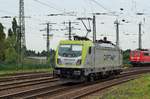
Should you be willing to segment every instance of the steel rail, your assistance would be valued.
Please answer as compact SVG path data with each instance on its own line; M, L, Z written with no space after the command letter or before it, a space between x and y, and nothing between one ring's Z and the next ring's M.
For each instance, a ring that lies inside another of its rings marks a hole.
M33 73L29 74L31 73L28 74L24 73L26 74L21 75L23 74L19 75L19 74L15 76L14 75L12 76L4 77L0 77L0 84L2 82L6 82L14 80L26 79L30 79L31 77L31 79L36 77L40 77L43 76L41 77L48 76L52 76L52 74L48 73Z
M25 80L13 82L12 83L0 84L0 91L5 90L16 88L28 86L39 84L44 83L50 82L54 82L60 80L58 78L46 77L42 78L28 80Z
M58 87L63 83L61 82L57 81L59 82L55 81L57 82L52 82L54 83L49 82L42 84L44 83L41 84L29 86L25 86L21 88L19 86L18 90L17 88L1 91L0 92L0 98L9 99L11 97L21 96L25 94L28 94L34 92L38 92L36 91L41 90L49 88L49 89L54 88L58 86Z

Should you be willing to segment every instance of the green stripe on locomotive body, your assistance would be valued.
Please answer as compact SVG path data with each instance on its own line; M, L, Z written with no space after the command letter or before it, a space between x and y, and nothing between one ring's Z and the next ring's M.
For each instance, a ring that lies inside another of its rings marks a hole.
M65 65L61 65L57 64L57 60L58 56L59 45L63 45L72 44L78 44L83 46L82 49L82 57L81 55L82 59L81 65L78 66L76 65L69 66L69 68L81 68L83 64L84 66L86 58L90 45L91 46L93 46L93 42L91 41L86 41L72 40L73 41L69 40L61 40L56 50L56 55L55 59L56 67L61 67L65 68L66 66Z

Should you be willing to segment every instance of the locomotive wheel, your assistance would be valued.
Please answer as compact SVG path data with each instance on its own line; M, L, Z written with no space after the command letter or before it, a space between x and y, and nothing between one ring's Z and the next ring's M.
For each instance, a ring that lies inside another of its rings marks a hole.
M95 77L94 74L90 74L88 78L88 81L92 82L95 81Z

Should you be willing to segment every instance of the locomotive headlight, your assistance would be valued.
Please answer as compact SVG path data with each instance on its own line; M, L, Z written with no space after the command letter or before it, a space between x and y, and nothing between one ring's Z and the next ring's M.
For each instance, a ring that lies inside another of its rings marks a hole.
M61 59L58 58L57 61L57 62L60 66L62 64Z
M137 60L141 59L139 58L141 57L137 57Z
M55 72L54 70L55 74L60 74L62 72L59 70L55 70Z
M76 65L81 65L81 61L83 60L79 59L78 59L76 63Z

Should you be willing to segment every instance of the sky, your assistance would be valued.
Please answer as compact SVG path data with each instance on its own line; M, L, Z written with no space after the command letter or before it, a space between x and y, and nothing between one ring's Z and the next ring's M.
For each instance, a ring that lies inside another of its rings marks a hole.
M150 1L148 0L24 0L25 4L25 16L29 16L32 18L25 18L25 36L27 49L30 49L38 51L46 50L46 37L42 35L46 34L46 31L39 31L46 28L46 25L43 24L48 22L57 23L51 26L52 31L49 33L54 35L53 36L50 40L50 47L54 49L56 48L60 40L67 39L68 39L66 34L68 33L68 30L64 30L69 26L67 24L63 24L63 22L68 22L69 20L73 22L78 22L78 26L77 24L72 24L72 27L77 28L76 30L72 30L72 33L74 33L77 35L85 36L86 32L85 28L84 27L81 22L82 21L77 20L78 17L92 17L92 13L107 13L107 15L97 15L96 17L97 35L97 39L101 39L105 36L111 41L115 44L116 38L116 32L115 28L116 28L114 23L117 19L120 23L119 29L120 37L120 47L123 49L136 49L138 46L138 25L141 21L142 25L142 47L150 49L150 38L149 40L150 34L149 32L150 28ZM19 14L19 0L0 0L0 17L7 16L18 16ZM0 22L5 26L5 28L6 34L9 27L10 29L12 19L10 19L0 18ZM50 14L66 14L62 16L47 16ZM87 36L92 39L92 32ZM135 13L144 13L144 15L138 15ZM86 20L85 22L88 27L88 23ZM126 20L123 23L122 20ZM123 8L123 10L119 9ZM74 16L71 15L73 14Z

